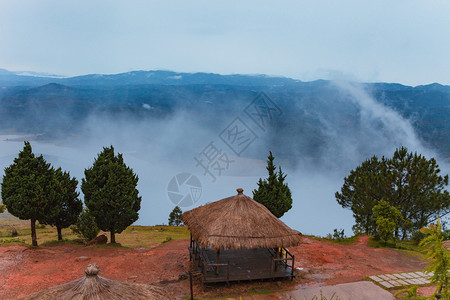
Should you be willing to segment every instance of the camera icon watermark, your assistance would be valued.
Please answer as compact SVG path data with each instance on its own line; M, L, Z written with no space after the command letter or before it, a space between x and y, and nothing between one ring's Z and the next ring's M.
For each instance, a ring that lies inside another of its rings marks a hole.
M189 207L196 203L200 199L202 192L202 186L200 180L194 175L190 173L184 172L176 175L169 181L167 189L168 196L170 201L175 205L181 207Z

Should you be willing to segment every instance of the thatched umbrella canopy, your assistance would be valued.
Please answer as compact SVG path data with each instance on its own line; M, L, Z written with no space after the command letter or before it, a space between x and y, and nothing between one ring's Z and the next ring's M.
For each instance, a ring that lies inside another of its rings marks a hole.
M117 300L121 299L132 300L139 300L143 299L158 300L162 299L165 300L173 299L170 294L160 287L144 284L134 284L110 280L102 277L98 276L99 270L98 266L94 264L89 264L85 270L86 276L70 282L28 295L21 299L34 300L69 300L101 300L106 299Z
M205 248L208 246L216 250L227 249L245 249L286 247L299 245L301 233L290 228L271 213L266 207L247 196L243 194L243 189L237 189L238 194L212 203L201 206L186 212L182 216L183 222L187 225L193 236L201 247Z

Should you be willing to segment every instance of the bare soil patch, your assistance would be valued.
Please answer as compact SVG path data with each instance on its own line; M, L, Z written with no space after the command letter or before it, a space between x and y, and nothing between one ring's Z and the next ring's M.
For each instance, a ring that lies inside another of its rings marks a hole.
M414 253L394 249L376 248L368 247L368 236L360 236L358 241L348 245L335 243L327 241L319 241L312 238L304 237L301 246L292 248L291 251L295 256L296 261L295 266L305 269L301 273L305 279L309 280L314 283L333 284L345 283L359 281L368 276L380 274L404 272L422 270L426 268L427 264L418 253Z
M190 242L186 240L173 240L155 248L150 249L144 248L119 248L107 245L85 247L69 244L46 245L36 249L20 246L0 246L0 299L14 299L44 289L71 281L84 276L83 270L88 263L96 262L100 267L100 276L126 282L151 283L163 286L179 297L187 296L189 292L189 280L179 280L179 275L189 271L191 267L187 248ZM304 237L302 245L289 249L296 257L296 266L304 270L297 270L297 278L293 281L286 280L279 282L270 281L220 285L203 288L197 279L194 288L196 297L216 297L254 293L288 290L300 286L317 284L324 285L358 281L369 275L419 270L425 268L426 264L416 255L391 249L375 249L368 246L367 237L360 237L358 241L352 244L346 245ZM80 260L76 259L83 256L88 257Z

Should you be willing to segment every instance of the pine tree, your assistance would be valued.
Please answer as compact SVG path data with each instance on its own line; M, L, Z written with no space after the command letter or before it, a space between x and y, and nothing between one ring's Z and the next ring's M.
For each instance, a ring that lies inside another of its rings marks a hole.
M76 223L81 212L83 207L81 199L78 199L79 194L76 190L78 182L75 178L70 178L70 173L61 171L61 167L55 170L55 175L57 182L57 186L55 195L59 208L59 214L52 219L47 219L47 224L54 226L56 226L58 234L58 240L62 240L62 228L66 228Z
M351 209L356 223L354 227L354 231L359 232L363 232L367 234L375 234L376 230L376 225L375 221L372 217L373 213L373 207L382 199L386 196L389 185L386 179L386 175L385 158L379 159L374 156L364 162L354 170L351 171L349 176L345 178L341 191L335 194L337 201L342 207Z
M182 214L182 210L177 206L175 206L175 207L172 211L169 216L168 222L169 226L179 226L183 224L181 217Z
M351 171L349 176L345 178L341 191L335 194L338 203L345 208L351 209L355 218L356 223L355 228L359 228L367 234L374 234L376 226L372 209L382 198L401 212L404 221L400 223L395 233L397 237L401 228L404 239L411 230L417 230L440 217L450 212L450 194L445 188L448 184L448 175L441 176L439 167L434 158L428 159L416 153L409 153L405 147L397 148L392 158L388 159L383 157L379 159L375 156L364 162L354 170Z
M269 153L266 170L267 169L269 175L267 179L259 179L258 188L253 191L253 199L262 204L272 212L275 216L279 218L283 216L285 212L292 208L292 199L291 192L287 184L284 182L287 175L283 173L281 167L278 168L278 172L276 172L276 167L273 162L274 158L271 151Z
M111 243L115 243L115 233L120 233L138 219L138 212L140 209L141 198L136 187L138 182L138 176L124 163L122 154L115 155L113 145L109 148L105 147L95 160L92 167L85 169L85 177L82 181L81 189L84 194L84 200L86 205L90 212L94 217L99 228L104 231L110 231L111 235Z
M54 169L44 159L41 155L37 157L33 154L31 144L25 141L23 150L19 153L18 157L14 159L14 163L5 169L5 174L3 178L1 195L3 202L11 214L23 220L30 220L31 224L31 229L32 245L37 247L36 224L36 220L42 224L46 224L47 220L55 216L60 212L54 195L57 185L56 179L54 175Z

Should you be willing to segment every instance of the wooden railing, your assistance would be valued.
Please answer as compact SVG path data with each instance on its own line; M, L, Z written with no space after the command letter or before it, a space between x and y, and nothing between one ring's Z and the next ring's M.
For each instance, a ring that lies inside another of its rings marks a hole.
M190 259L194 258L194 262L197 262L197 266L202 273L204 279L207 273L209 274L214 273L218 276L220 267L226 267L226 279L228 282L230 275L230 267L229 262L225 263L211 263L206 252L206 251L197 244L196 240L192 240L190 247Z
M272 266L271 270L272 274L277 268L279 264L280 265L286 269L289 267L291 268L291 276L294 276L294 266L295 258L286 248L280 248L276 249L270 248L268 249L272 256ZM288 262L288 261L290 261L290 267ZM277 250L281 249L281 251Z

